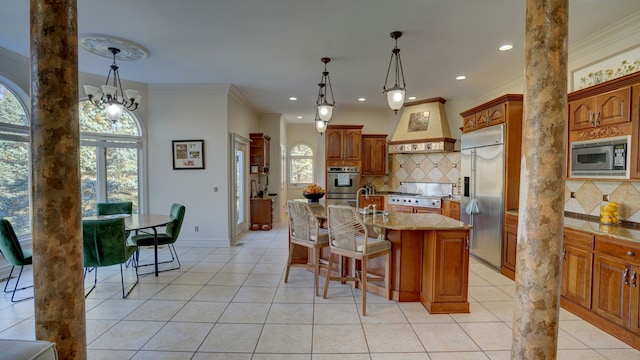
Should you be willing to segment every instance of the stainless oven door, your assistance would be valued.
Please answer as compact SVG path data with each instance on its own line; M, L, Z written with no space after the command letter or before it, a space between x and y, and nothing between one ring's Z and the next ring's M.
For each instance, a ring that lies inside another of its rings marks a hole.
M355 198L355 195L360 185L360 177L359 173L328 172L327 177L327 187L328 199L335 198Z

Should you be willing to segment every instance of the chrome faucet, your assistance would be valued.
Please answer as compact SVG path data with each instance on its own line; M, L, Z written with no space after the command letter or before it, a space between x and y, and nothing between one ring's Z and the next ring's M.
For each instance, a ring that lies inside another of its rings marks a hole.
M356 193L356 211L360 210L359 209L359 200L360 192L363 191L365 195L365 199L368 200L369 200L369 190L365 187L361 187L363 188L358 189Z

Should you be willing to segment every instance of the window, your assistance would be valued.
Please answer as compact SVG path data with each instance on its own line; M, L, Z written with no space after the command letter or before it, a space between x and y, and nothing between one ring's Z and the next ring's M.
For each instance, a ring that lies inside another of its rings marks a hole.
M14 229L19 237L30 233L30 186L29 179L30 169L29 158L30 154L29 143L30 130L28 120L27 111L17 96L8 88L0 82L0 217L5 218L12 223Z
M313 165L313 151L308 145L298 144L291 149L289 158L290 160L290 173L289 182L292 184L304 184L313 183L314 176Z
M110 121L106 117L103 111L97 108L87 100L80 102L79 107L81 139L80 157L81 179L82 216L96 215L96 202L117 201L133 201L133 212L137 214L139 207L139 175L140 163L139 158L142 145L141 133L138 123L130 111L125 110L120 121L122 126L115 134Z
M142 148L141 130L138 122L131 113L125 110L121 120L122 128L114 134L109 120L105 117L103 112L94 106L87 100L79 103L80 127L80 160L82 211L82 216L96 215L96 202L107 201L133 201L134 213L139 211L140 195L140 152ZM0 216L10 221L19 237L26 237L31 233L30 198L30 128L27 111L18 97L8 86L0 82Z

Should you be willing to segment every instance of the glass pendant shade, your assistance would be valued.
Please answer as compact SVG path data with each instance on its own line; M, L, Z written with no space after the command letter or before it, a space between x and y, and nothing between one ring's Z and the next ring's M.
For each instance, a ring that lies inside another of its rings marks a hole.
M320 119L315 120L316 130L320 133L324 133L326 130L328 122Z
M106 110L106 114L108 118L112 121L119 121L123 113L123 109L122 105L114 103L112 104L107 106Z
M387 94L387 98L388 104L391 109L395 111L399 110L403 105L405 97L405 90L401 88L397 88L388 89Z
M318 106L318 115L321 120L326 122L330 121L330 120L332 116L333 106L332 106L326 102Z

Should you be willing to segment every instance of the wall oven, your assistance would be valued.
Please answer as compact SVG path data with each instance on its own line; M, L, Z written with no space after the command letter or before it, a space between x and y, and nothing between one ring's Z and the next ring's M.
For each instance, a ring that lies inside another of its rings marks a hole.
M328 167L327 172L327 200L340 200L348 202L350 205L355 206L356 200L356 194L360 186L360 167Z
M577 141L571 143L570 152L570 178L599 178L622 179L629 179L630 175L629 167L630 159L629 153L630 149L630 136L625 136L597 139L593 140Z

